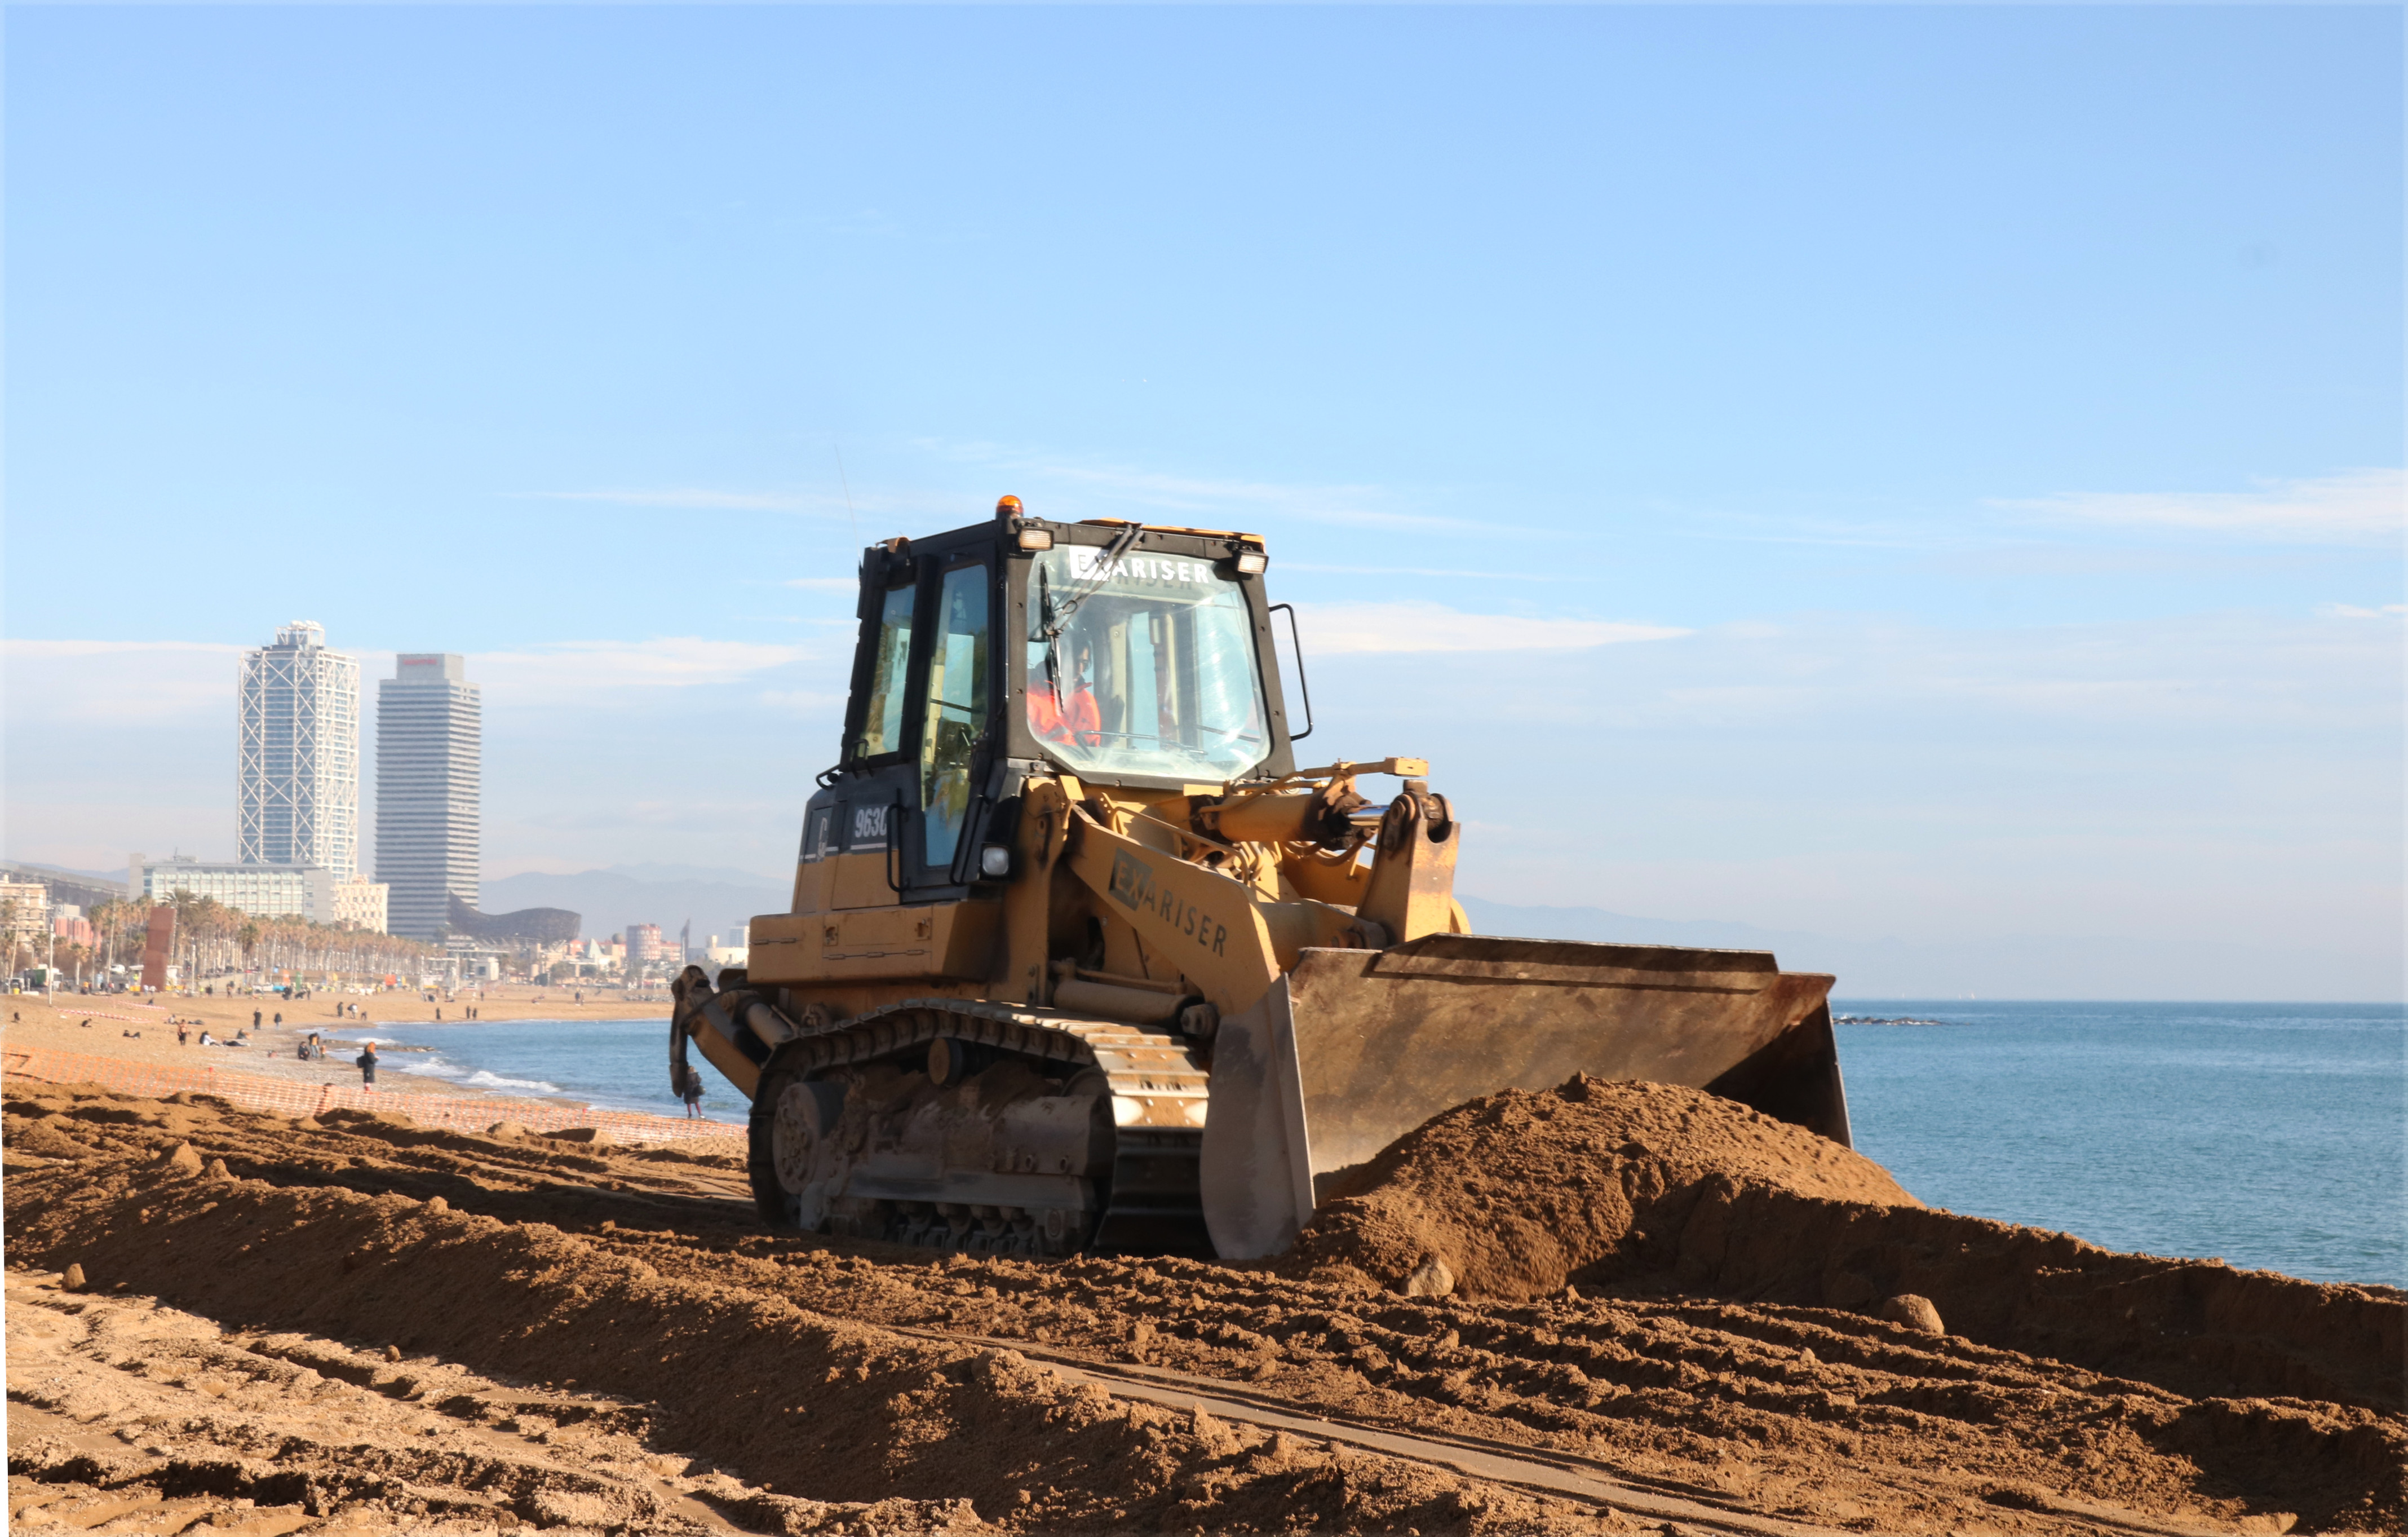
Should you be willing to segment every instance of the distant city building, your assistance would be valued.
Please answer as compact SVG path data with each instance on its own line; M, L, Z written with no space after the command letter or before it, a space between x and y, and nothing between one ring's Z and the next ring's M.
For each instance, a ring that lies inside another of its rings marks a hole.
M449 900L448 924L452 935L494 942L555 945L576 940L582 915L567 910L550 908L530 908L499 914L486 914L454 896Z
M0 881L32 882L48 887L54 909L58 903L67 903L87 910L125 897L122 883L100 877L86 876L39 866L0 860Z
M155 863L137 853L130 857L126 896L135 902L169 902L179 891L206 898L256 917L299 917L323 925L337 921L336 893L338 883L333 872L319 868L246 863L209 863L184 855Z
M50 899L47 885L38 883L0 880L0 937L10 942L19 941L38 944L50 927ZM0 957L0 965L7 964L6 957Z
M631 925L625 931L625 966L631 975L640 971L648 966L657 964L668 955L660 929L655 924Z
M390 887L383 883L371 882L365 877L355 877L336 883L333 888L334 923L348 925L362 930L382 933L387 932Z
M473 908L480 897L481 708L480 688L466 682L464 657L446 654L404 654L397 658L396 675L380 682L378 720L377 877L390 886L389 932L415 939L435 940L446 930L454 896Z
M238 861L246 865L309 867L348 878L357 870L359 826L359 670L356 658L326 649L322 626L301 620L280 629L272 645L245 654L238 700Z

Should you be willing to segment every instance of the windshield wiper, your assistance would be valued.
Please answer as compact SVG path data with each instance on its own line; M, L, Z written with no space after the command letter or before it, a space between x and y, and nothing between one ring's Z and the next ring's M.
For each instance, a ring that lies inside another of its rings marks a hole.
M1089 579L1072 591L1058 609L1054 604L1044 564L1039 566L1039 599L1041 628L1038 638L1045 644L1044 666L1046 680L1058 706L1062 703L1057 641L1077 610L1108 581L1115 566L1142 531L1140 525L1133 524L1123 530L1105 550Z

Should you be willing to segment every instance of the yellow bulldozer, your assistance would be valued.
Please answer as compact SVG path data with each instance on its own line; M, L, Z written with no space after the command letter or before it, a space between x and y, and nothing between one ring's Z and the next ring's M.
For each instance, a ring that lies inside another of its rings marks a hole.
M1417 758L1296 764L1312 716L1300 650L1293 663L1304 725L1295 730L1273 634L1295 611L1267 599L1265 540L1248 533L1030 517L1008 496L988 523L866 550L860 569L859 636L840 757L807 801L790 911L752 920L747 968L680 976L669 1045L673 1085L687 1084L690 1044L750 1099L749 1179L764 1219L780 1226L975 1253L1057 1256L1087 1251L1263 1257L1288 1246L1333 1176L1451 1105L1508 1087L1548 1088L1577 1073L1698 1086L1847 1144L1850 1133L1823 975L1781 972L1770 954L1474 936L1451 887L1464 825Z

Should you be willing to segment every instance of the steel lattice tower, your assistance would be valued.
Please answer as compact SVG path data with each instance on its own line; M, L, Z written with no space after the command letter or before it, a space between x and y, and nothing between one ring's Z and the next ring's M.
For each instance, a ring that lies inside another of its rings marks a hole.
M325 649L323 628L314 622L298 621L279 629L273 645L245 654L238 703L238 861L248 864L310 866L329 870L338 879L356 874L359 828L359 668L355 657Z
M463 657L456 654L403 654L397 657L396 676L379 682L377 880L389 885L387 931L405 937L432 941L444 933L450 915L449 898L455 895L473 909L480 901L481 708L480 688L466 682Z

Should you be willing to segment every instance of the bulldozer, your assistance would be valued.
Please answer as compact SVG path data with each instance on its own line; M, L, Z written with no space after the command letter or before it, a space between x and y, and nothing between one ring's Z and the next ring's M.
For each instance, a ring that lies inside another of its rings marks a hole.
M762 1217L776 1226L968 1253L1055 1257L1084 1252L1260 1259L1285 1250L1337 1176L1442 1110L1510 1087L1544 1090L1578 1073L1697 1086L1848 1145L1849 1124L1828 1001L1831 976L1782 971L1770 953L1476 936L1452 889L1465 823L1415 757L1296 762L1313 724L1294 607L1268 601L1267 542L1257 535L1104 519L1046 521L1006 496L986 523L867 548L859 568L859 625L841 752L805 805L790 910L752 919L743 968L686 969L674 984L669 1072L681 1091L696 1051L749 1099L748 1178ZM1283 672L1293 669L1302 724L1292 714Z

